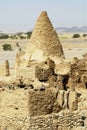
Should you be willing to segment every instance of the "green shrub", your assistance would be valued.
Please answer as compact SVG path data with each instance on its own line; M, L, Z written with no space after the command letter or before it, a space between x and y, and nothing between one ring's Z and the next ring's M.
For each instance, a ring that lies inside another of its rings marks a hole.
M80 34L75 34L74 33L73 38L79 38L80 36Z
M0 37L0 39L8 39L9 37L9 35L5 34L1 34Z
M21 39L26 39L26 37L21 35L18 37Z
M12 47L11 44L6 44L2 45L4 51L12 51Z
M21 47L20 49L19 47L19 51L22 51Z
M19 38L15 35L12 35L8 38L14 39L18 39Z
M83 34L84 39L86 36L87 38L87 34Z

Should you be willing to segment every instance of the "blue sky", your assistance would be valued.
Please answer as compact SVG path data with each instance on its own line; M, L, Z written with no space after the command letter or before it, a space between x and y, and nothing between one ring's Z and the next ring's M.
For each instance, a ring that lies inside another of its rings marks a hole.
M34 27L35 22L37 18L40 14L41 11L45 10L47 11L50 18L52 22L54 27L61 27L65 26L69 27L74 26L87 26L87 0L0 0L0 30L9 32L20 31L27 31L32 28Z

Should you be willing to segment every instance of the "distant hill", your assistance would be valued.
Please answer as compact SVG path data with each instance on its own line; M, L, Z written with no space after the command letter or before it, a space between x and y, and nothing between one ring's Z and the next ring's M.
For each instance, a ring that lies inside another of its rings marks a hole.
M79 27L74 26L69 28L67 27L59 27L55 28L57 32L62 33L87 33L87 26Z

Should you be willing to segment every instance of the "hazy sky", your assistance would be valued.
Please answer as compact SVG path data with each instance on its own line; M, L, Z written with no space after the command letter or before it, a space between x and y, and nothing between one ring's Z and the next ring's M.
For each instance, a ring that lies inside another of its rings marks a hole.
M41 11L45 10L47 11L50 18L55 28L56 27L60 27L65 26L69 27L74 26L83 26L83 25L87 26L87 0L0 0L0 30L4 31L8 31L12 32L17 31L27 31L32 28L33 28L36 20L39 15L40 15Z

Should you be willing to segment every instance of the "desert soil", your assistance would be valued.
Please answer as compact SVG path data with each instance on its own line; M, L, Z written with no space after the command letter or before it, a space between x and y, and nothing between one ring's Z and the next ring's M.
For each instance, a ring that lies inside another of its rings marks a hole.
M22 50L25 50L26 46L29 42L29 40L0 40L0 63L4 61L6 59L8 59L10 64L10 66L14 66L13 65L15 61L15 58L16 54L19 50L20 47ZM83 39L74 39L70 38L66 39L60 38L60 40L62 44L65 56L67 60L70 60L74 57L82 58L82 55L85 53L87 53L87 41ZM4 44L11 44L13 49L13 51L3 51L2 46ZM16 45L16 43L19 43L19 49Z

